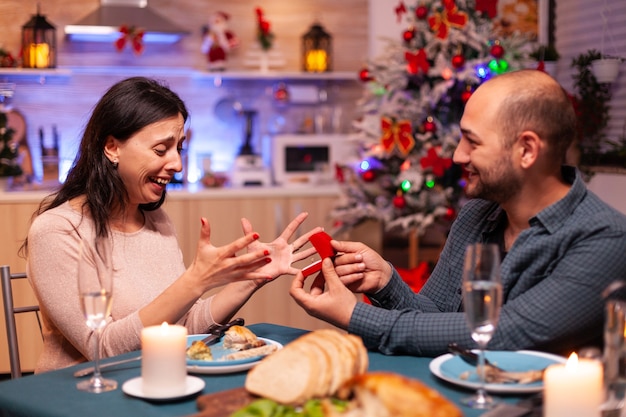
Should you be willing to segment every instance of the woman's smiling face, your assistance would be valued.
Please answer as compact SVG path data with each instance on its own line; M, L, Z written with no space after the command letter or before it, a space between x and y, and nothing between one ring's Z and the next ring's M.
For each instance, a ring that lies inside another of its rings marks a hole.
M118 172L124 183L129 197L128 203L132 205L146 204L159 201L167 185L172 179L174 174L182 170L181 152L185 136L184 122L183 117L179 115L153 123L140 130L126 141L122 142L110 137L105 148L110 160L118 160Z

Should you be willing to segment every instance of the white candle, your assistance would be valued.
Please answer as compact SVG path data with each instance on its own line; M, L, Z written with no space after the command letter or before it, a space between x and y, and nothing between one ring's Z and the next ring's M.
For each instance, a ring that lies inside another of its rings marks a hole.
M544 417L598 417L602 414L600 408L604 398L603 391L603 371L600 361L588 359L579 359L574 352L569 358L566 364L557 364L549 366L545 372L543 381L544 385Z
M143 328L141 335L142 351L142 365L141 369L142 381L142 387L144 394L152 396L166 396L181 395L185 393L186 385L186 344L187 328L177 325L168 325L165 321L162 325Z

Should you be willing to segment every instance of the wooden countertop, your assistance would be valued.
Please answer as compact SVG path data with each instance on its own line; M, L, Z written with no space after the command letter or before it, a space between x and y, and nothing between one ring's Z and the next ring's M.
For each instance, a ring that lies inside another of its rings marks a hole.
M206 188L195 183L185 187L181 186L168 189L168 200L206 199L209 198L256 198L289 197L331 196L340 194L340 188L337 184L312 186L308 185L280 187L279 186L265 187L249 186L251 187L236 187ZM54 187L35 187L37 186L26 189L7 191L0 191L0 203L24 203L39 202L46 196L53 192Z

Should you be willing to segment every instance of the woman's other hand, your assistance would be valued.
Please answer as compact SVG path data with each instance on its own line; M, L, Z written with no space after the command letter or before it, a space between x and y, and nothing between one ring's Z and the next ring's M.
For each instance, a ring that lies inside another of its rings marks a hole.
M267 280L272 277L265 271L260 268L272 263L269 251L260 245L252 245L260 236L251 230L243 237L223 246L217 247L210 242L211 230L209 222L205 218L201 218L202 225L195 258L188 270L199 282L194 283L194 287L203 293L210 289L236 281L260 279ZM237 253L248 247L248 252L237 257ZM254 246L253 250L250 245Z
M308 241L310 236L323 230L321 227L317 227L299 237L290 244L289 241L308 216L308 213L304 212L296 216L279 236L274 241L267 243L256 241L252 242L248 247L249 253L261 251L268 251L271 262L261 266L257 272L268 275L273 279L285 274L296 275L300 270L292 266L293 263L307 258L315 254L315 248L311 247L301 250ZM252 231L252 225L248 219L242 217L241 221L244 234L249 235Z

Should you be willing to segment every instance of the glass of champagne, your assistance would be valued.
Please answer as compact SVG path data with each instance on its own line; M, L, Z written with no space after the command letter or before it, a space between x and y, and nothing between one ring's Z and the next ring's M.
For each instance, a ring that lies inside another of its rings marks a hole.
M496 328L502 301L502 288L500 272L500 258L498 245L492 244L471 244L466 249L463 273L463 298L465 314L467 321L472 333L472 339L480 346L479 362L476 369L480 380L480 385L475 395L462 400L464 404L476 409L487 409L492 407L497 403L487 393L485 387L485 349Z
M87 242L83 242L80 249L78 271L78 285L81 308L85 317L87 326L93 331L94 355L94 370L93 375L90 379L78 383L76 387L80 390L95 393L101 393L117 389L117 381L102 378L99 363L100 338L101 333L107 322L107 317L111 314L113 283L113 268L111 258L112 254L110 238L103 238L97 237L93 248Z

